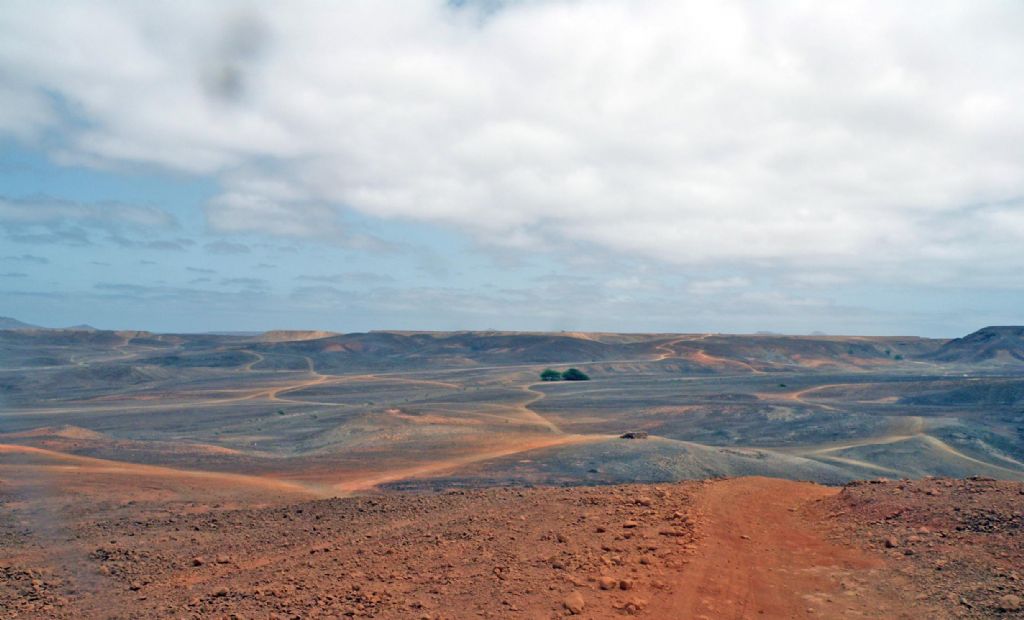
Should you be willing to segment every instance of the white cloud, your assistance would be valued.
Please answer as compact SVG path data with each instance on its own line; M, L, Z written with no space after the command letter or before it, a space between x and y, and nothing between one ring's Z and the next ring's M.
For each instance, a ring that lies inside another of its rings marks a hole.
M173 216L157 208L116 203L81 203L62 200L46 196L37 196L25 199L17 199L0 196L0 225L41 225L61 223L71 223L109 228L113 227L128 226L140 228L171 229L177 225Z
M732 290L741 290L750 286L752 282L746 278L735 276L734 277L706 280L699 280L691 282L687 287L689 292L697 296L713 295Z
M484 243L517 247L568 242L680 264L808 264L873 278L887 269L909 278L935 279L970 260L1005 265L1005 280L1016 278L1022 261L1021 203L1024 191L1024 36L1024 6L1011 2L795 3L586 0L516 2L486 14L440 1L363 1L282 6L270 3L8 3L0 12L0 90L18 105L0 107L0 129L27 138L55 128L66 138L61 157L89 163L144 162L217 177L224 190L207 208L210 224L225 231L267 231L287 235L341 235L336 209L350 209L381 217L439 222L470 232ZM64 101L76 120L39 106L45 93ZM990 202L1006 205L995 211L972 208Z

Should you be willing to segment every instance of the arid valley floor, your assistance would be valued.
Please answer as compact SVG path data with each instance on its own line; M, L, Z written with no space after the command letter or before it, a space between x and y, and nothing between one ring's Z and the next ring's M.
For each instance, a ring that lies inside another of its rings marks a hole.
M322 332L274 332L258 335L175 335L87 330L0 329L0 613L5 617L300 617L475 618L637 615L658 618L837 617L1024 617L1024 328L996 326L952 341L920 338L689 334ZM539 373L546 368L583 370L591 381L540 382Z

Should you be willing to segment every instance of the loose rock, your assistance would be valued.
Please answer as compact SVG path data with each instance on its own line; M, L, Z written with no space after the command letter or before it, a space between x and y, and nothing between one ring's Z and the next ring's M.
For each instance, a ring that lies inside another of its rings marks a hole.
M573 591L564 598L563 603L563 607L573 615L577 615L582 613L585 607L585 602L582 594L578 591Z

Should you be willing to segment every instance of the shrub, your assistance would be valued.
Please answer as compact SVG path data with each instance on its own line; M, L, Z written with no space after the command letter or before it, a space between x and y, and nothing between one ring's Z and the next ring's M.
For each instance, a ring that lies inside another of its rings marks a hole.
M541 381L558 381L562 379L562 373L554 369L548 368L543 371L540 375Z
M574 368L571 368L562 373L562 379L568 381L585 381L590 379L588 375L579 370Z

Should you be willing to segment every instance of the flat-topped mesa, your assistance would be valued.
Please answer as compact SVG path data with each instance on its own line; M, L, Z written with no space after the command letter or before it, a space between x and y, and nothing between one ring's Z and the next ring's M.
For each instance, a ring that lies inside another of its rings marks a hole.
M336 332L317 330L272 330L263 333L253 338L253 340L264 342L280 342L299 341L316 340L341 335Z

